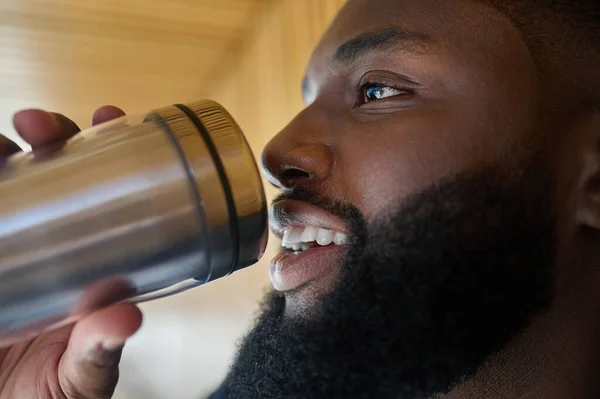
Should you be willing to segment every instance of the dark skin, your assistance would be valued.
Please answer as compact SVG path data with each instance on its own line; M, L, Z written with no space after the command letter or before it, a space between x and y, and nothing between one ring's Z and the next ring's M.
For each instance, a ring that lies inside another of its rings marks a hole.
M495 15L483 7L474 7L470 2L452 2L426 7L420 2L400 2L392 0L379 2L377 8L360 1L351 2L342 12L316 49L308 66L304 94L308 107L268 144L263 154L263 162L273 184L281 188L306 185L323 195L346 200L358 208L368 220L384 211L397 199L422 190L434 183L462 172L474 171L500 157L534 129L536 107L535 70L532 58L515 28L500 15ZM354 39L360 33L377 33L391 26L427 37L425 43L404 43L402 38L392 41L389 47L365 51L355 60L335 61L333 55L340 45ZM377 85L393 88L395 96L365 103L365 90ZM284 168L292 166L311 175L290 179ZM305 303L304 298L288 298L288 312L299 313L304 309L295 309L297 303ZM470 23L464 24L460 15L466 11L470 14ZM313 294L328 289L314 285ZM335 278L321 280L320 284L332 284ZM356 88L370 81L362 91ZM423 9L433 12L419 16ZM448 21L457 21L449 27Z
M385 211L393 201L422 190L436 182L458 174L478 170L510 154L515 161L529 156L535 150L543 154L543 162L556 174L556 217L559 229L556 288L552 310L536 318L529 328L500 353L491 357L473 379L459 385L443 398L594 398L600 396L596 368L600 356L599 291L600 184L600 113L580 105L585 89L598 93L592 62L581 61L581 57L569 56L570 48L560 49L540 63L509 18L483 5L464 0L353 0L345 7L317 47L308 66L305 88L306 108L264 149L263 160L265 172L271 182L282 189L305 186L323 195L351 202L369 219ZM83 342L91 338L121 343L139 327L140 315L133 305L101 311L122 313L117 319L100 312L79 322L71 336L70 328L44 335L35 341L47 350L38 350L20 359L22 364L45 368L41 379L28 368L0 369L0 397L53 397L45 391L30 391L39 386L58 386L68 398L74 389L94 398L109 397L115 384L116 357L103 357L113 361L115 366L91 370L81 359L85 351L65 348L84 348ZM77 131L64 117L60 128L38 110L19 114L14 121L20 134L32 144L43 145ZM287 296L286 309L288 316L309 311L319 294L334 285L340 268L336 269L309 284L309 288ZM356 36L374 33L369 42L384 42L378 46L362 46ZM121 112L112 108L103 110L95 121L108 120ZM20 391L6 380L23 383ZM511 163L506 161L506 173L511 173Z

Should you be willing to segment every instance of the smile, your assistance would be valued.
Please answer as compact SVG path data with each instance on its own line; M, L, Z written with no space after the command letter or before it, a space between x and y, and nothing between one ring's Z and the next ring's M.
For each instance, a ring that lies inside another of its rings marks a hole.
M276 236L281 239L282 252L273 259L270 266L270 278L275 289L281 292L291 291L321 281L331 281L338 275L342 260L351 238L347 232L346 225L342 220L321 208L299 201L284 200L272 205L270 212L270 221L271 229Z
M332 245L346 245L350 242L347 233L343 232L338 232L315 226L308 225L303 227L299 226L292 227L285 230L281 243L281 245L284 249L292 251L296 253L302 252L315 247L324 247Z

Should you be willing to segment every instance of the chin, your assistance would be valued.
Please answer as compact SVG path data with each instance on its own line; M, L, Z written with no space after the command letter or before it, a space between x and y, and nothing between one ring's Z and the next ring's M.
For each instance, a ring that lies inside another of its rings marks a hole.
M331 274L324 278L314 281L309 282L293 290L281 293L285 300L283 316L286 319L307 318L322 306L322 297L334 291L339 279L339 275L335 275Z

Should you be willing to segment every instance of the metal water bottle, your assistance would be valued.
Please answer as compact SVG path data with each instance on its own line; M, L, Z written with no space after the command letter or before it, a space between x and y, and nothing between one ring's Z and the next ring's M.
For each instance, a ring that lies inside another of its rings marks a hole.
M241 130L225 109L210 100L190 104L168 106L136 116L126 116L85 130L63 143L10 157L0 168L0 344L38 334L44 330L71 322L94 310L122 300L143 301L177 293L225 276L257 262L264 252L267 240L267 215L265 195L256 163Z

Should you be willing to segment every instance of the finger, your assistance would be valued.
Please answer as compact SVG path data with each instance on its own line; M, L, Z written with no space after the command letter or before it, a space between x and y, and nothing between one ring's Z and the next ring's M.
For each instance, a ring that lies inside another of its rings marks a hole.
M124 116L125 112L119 108L114 106L104 106L96 110L92 118L92 125L96 125L105 122Z
M139 309L133 304L125 302L96 312L77 323L72 332L67 349L62 357L59 368L59 378L63 391L70 397L83 397L93 399L111 397L118 379L118 363L120 359L121 351L125 341L137 331L141 325L142 315Z
M127 279L120 277L109 277L95 282L88 286L78 300L71 314L76 317L89 314L97 310L124 300L129 297L134 296L135 290Z
M72 121L63 115L56 113L52 113L36 109L31 109L18 112L13 119L14 126L20 136L34 148L66 140L80 131L79 127Z

